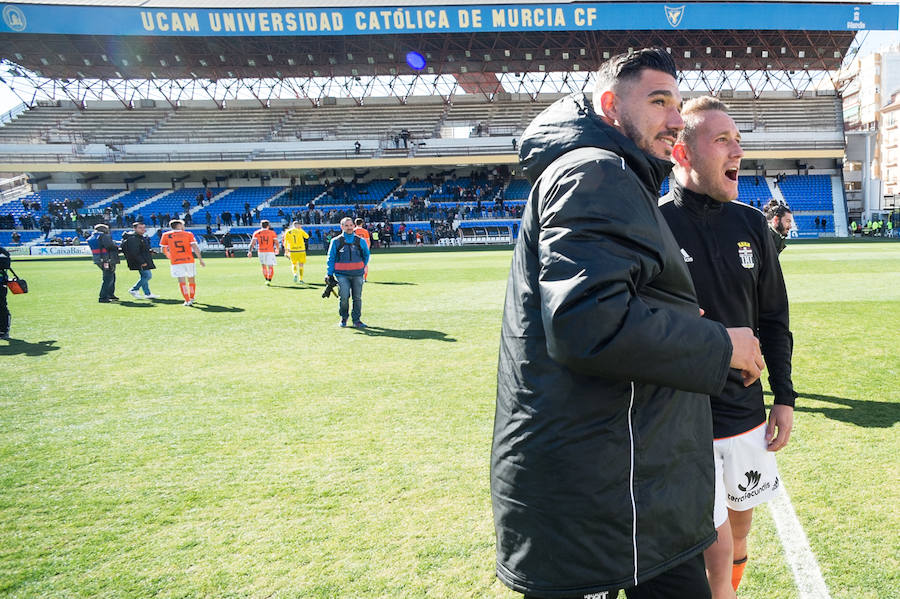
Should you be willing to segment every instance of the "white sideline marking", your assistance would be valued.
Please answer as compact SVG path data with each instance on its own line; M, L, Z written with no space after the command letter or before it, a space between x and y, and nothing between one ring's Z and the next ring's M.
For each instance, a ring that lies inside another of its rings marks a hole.
M798 520L782 480L782 489L768 504L786 555L787 560L791 567L799 594L800 599L830 599L830 595L816 559L810 548L806 534Z

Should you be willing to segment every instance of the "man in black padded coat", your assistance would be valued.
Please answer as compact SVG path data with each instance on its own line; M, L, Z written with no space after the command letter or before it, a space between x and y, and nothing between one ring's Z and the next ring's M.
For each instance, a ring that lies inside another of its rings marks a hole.
M623 587L630 598L700 598L710 596L701 553L716 538L712 520L714 470L709 396L722 390L731 365L741 370L748 385L758 378L762 364L758 343L749 328L730 329L700 316L693 285L677 244L658 209L658 189L672 168L668 156L683 125L674 62L664 50L652 49L614 56L599 69L593 105L581 94L563 98L540 114L521 137L520 161L532 184L511 266L503 315L491 471L491 489L497 544L497 575L505 585L530 597L613 597Z

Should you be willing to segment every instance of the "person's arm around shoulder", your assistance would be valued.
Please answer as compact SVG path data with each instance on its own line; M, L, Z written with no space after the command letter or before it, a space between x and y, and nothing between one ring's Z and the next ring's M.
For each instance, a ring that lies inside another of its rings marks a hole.
M661 216L635 176L612 154L604 153L585 161L585 154L571 157L580 162L549 167L555 171L542 175L543 198L539 210L540 230L538 243L539 279L543 321L550 357L576 372L619 380L632 380L705 393L717 393L724 385L732 354L732 343L724 325L701 318L696 307L687 310L674 304L649 304L638 292L656 279L662 271L665 251L660 233Z
M788 444L793 425L794 405L797 395L792 384L792 359L793 337L789 327L789 304L782 270L773 238L769 235L761 234L760 238L763 245L757 293L758 299L759 333L762 352L768 365L769 381L774 397L774 403L770 412L766 432L766 439L769 451L778 451ZM768 228L764 219L757 226L764 234Z

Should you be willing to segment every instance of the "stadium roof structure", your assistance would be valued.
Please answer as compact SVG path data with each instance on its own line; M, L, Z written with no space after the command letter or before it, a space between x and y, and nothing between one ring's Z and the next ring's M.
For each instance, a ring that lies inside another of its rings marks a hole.
M635 2L483 2L456 0L450 5L433 0L283 2L256 0L250 4L232 1L90 0L74 2L49 0L2 5L0 24L0 77L29 106L48 99L68 98L83 108L91 100L117 98L127 106L142 98L164 99L174 106L184 99L213 98L222 108L228 99L255 98L264 106L277 97L307 98L315 105L330 96L352 97L362 104L369 96L393 96L402 101L415 94L440 94L450 101L455 93L481 93L489 101L503 93L575 92L587 86L590 74L605 58L629 48L657 46L669 49L680 69L683 87L694 90L748 89L757 94L768 89L792 89L798 96L828 80L833 88L841 85L832 74L853 54L858 31L898 29L898 5L827 2L692 2L675 4Z

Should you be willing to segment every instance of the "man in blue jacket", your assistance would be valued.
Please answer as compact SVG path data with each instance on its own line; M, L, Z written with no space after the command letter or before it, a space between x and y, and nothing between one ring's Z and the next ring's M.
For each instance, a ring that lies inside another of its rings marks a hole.
M120 300L115 295L115 287L116 279L115 268L119 261L118 252L120 251L110 235L108 224L96 224L93 233L87 241L92 253L93 262L101 269L103 276L99 296L99 303L108 303Z
M341 318L339 326L346 328L348 317L352 317L353 327L365 329L366 325L361 321L362 299L362 292L365 268L369 259L369 248L367 242L354 234L354 224L353 219L346 217L341 220L342 234L332 239L329 246L327 266L327 277L336 278L339 289L339 313ZM349 300L352 295L352 314L349 308Z

